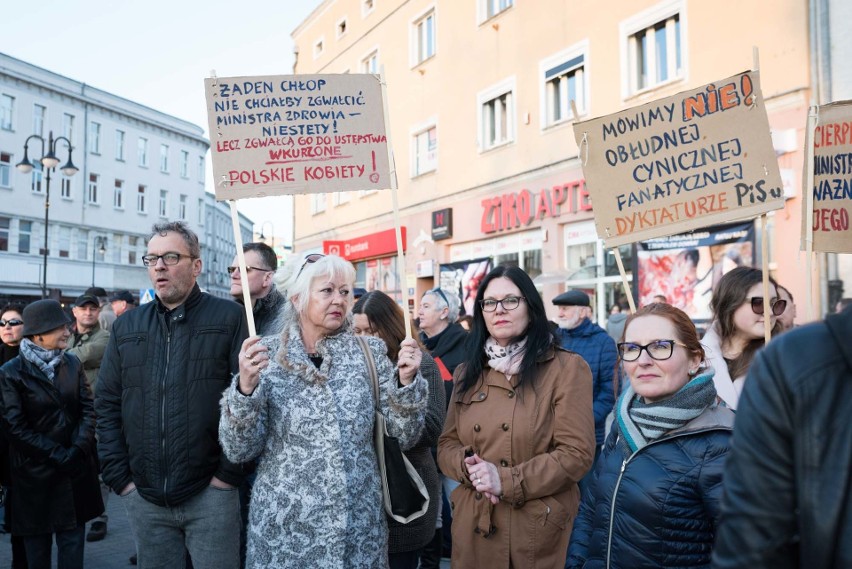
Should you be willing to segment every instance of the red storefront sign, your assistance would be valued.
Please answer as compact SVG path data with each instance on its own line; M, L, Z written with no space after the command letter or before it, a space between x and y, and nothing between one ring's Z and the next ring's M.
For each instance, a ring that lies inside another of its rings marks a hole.
M391 229L347 240L341 241L323 241L323 253L337 255L347 260L352 261L383 256L397 253L395 229ZM401 226L401 234L403 251L407 250L406 227Z
M542 189L536 193L526 189L482 200L481 231L485 234L525 227L534 221L550 217L557 217L564 213L574 213L593 210L585 184L585 179L580 180L554 186L549 189Z

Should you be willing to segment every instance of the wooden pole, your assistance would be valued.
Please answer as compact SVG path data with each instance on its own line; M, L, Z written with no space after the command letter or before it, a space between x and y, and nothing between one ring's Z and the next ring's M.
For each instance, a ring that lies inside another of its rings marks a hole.
M814 303L813 264L813 211L814 207L813 198L814 174L814 135L818 120L818 106L810 106L808 115L806 135L806 154L803 187L803 198L805 202L805 238L807 293L806 320L811 322L814 318Z
M250 336L256 336L256 328L253 313L253 306L251 300L247 276L246 263L244 254L239 222L236 200L229 200L232 223L240 273L240 279L242 290L244 303Z
M762 279L763 301L764 329L764 335L765 343L769 343L771 336L771 314L769 290L768 251L768 219L766 214L760 215L761 225L761 259Z

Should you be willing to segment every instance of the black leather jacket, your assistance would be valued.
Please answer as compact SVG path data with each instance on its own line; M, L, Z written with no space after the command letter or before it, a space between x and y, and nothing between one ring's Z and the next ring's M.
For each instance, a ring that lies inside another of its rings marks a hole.
M240 485L243 475L242 467L226 461L218 442L219 399L238 369L238 356L242 341L248 336L242 305L202 293L196 285L185 303L169 312L156 300L127 313L115 321L98 378L95 405L97 416L98 449L104 481L118 493L132 481L145 499L160 506L175 506L202 491L214 476L231 485Z
M722 512L713 559L714 568L852 568L852 426L852 307L839 315L829 316L826 321L794 329L773 340L757 357L751 367L739 402L731 452L726 465Z

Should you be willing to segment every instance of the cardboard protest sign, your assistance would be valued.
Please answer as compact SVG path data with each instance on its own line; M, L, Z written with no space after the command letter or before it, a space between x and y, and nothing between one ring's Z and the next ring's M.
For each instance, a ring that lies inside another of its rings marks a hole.
M607 116L577 123L574 128L588 189L592 199L598 236L610 247L688 231L705 226L755 217L765 212L783 207L783 186L771 140L767 114L762 102L758 72L747 72Z
M391 188L391 183L381 81L378 76L366 74L326 74L285 76L215 77L205 79L205 85L216 199L221 200L288 194Z
M803 199L802 251L806 248L807 225L809 218L807 213L808 197L813 199L813 215L811 219L813 234L813 251L852 253L852 230L849 225L852 214L852 101L843 101L821 106L818 110L818 119L813 138L813 187L810 195Z

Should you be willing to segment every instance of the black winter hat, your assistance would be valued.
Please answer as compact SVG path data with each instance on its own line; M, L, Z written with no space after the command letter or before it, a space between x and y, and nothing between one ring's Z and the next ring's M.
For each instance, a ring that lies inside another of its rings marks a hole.
M51 299L43 299L32 303L26 306L23 311L22 317L24 321L24 328L22 333L24 337L33 336L54 330L62 326L70 324L71 320L63 310L58 301Z
M590 307L590 299L587 294L579 290L570 290L553 298L552 303L557 306L581 306Z

